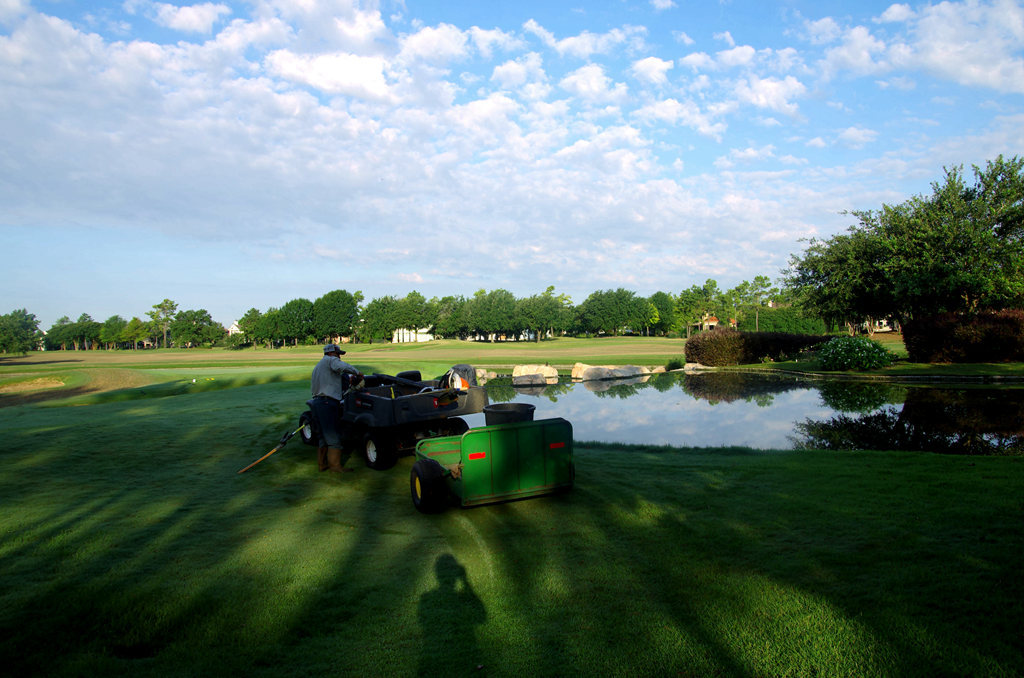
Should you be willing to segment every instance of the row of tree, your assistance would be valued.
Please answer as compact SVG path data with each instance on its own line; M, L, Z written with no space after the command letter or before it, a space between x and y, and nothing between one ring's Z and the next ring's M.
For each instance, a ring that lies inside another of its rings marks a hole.
M470 297L452 296L428 299L414 290L403 297L383 296L364 303L363 293L333 290L313 301L301 297L263 311L251 307L237 322L241 332L232 336L204 310L179 309L177 303L166 298L145 314L146 320L115 315L100 323L84 313L76 321L64 316L41 334L35 316L22 309L0 317L0 352L13 353L32 349L41 342L47 350L128 349L144 346L192 347L216 344L266 346L311 344L347 338L357 342L390 341L398 329L424 329L437 338L480 338L490 340L543 339L567 334L581 336L632 334L683 335L712 326L718 321L738 320L741 328L755 329L774 318L783 320L784 312L768 308L768 302L782 300L786 292L773 287L765 275L725 291L712 279L675 294L660 291L646 298L624 288L594 292L578 305L550 286L544 293L518 298L506 289L480 290ZM784 320L792 325L794 314L792 310Z
M986 310L1024 308L1024 158L1004 159L1001 155L983 168L973 166L973 182L968 182L961 167L946 169L943 181L932 183L932 195L919 195L897 205L883 205L880 210L851 212L860 222L844 233L825 240L811 240L804 254L793 257L785 283L807 310L829 322L854 328L879 317L902 323L947 312L967 316Z
M41 338L43 346L48 350L74 350L130 348L135 350L141 345L191 347L216 344L228 334L224 327L215 321L205 309L178 311L178 304L166 298L146 313L149 320L144 321L137 317L127 320L119 315L112 316L101 323L92 319L89 314L82 314L75 322L66 316L60 318Z
M709 280L702 286L694 286L676 295L659 291L647 298L625 289L595 291L576 307L568 295L556 294L553 286L543 293L521 298L504 289L479 290L471 297L455 296L427 299L416 290L400 298L392 296L376 297L363 307L361 292L333 291L314 301L294 299L279 308L249 309L237 323L244 334L231 338L230 342L264 345L311 343L347 337L359 342L390 341L399 329L424 329L437 338L501 340L541 339L569 334L579 336L631 334L682 335L733 319L756 329L762 314L770 313L767 303L781 301L786 293L772 286L767 276L759 276L752 282L745 281L731 290L721 290L715 280Z

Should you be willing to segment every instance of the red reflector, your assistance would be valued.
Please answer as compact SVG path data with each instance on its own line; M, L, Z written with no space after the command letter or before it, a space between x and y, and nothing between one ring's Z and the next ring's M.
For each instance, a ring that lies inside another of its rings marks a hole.
M482 459L486 458L486 452L476 452L468 454L468 459L471 460Z
M433 406L435 409L439 407L438 399L434 397L433 402Z
M565 442L556 442L558 443L553 443L549 445L550 450L551 449L555 449L564 448L565 446Z

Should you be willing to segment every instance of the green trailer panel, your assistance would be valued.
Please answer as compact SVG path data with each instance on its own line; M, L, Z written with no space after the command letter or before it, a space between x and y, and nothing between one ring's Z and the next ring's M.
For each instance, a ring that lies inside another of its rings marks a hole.
M461 501L462 507L551 493L571 487L574 481L572 426L566 419L554 419L487 426L470 430L458 437L452 436L421 441L417 446L417 458L434 460L445 469L445 478L449 488Z

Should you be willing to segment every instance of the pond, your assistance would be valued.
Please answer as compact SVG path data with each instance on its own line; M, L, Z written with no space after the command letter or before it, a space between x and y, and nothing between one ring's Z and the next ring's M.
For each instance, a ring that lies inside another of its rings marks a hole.
M824 380L733 372L680 373L676 372L636 379L577 383L562 382L541 387L513 387L509 378L494 379L486 385L491 402L521 402L535 405L535 418L563 417L572 423L576 440L698 447L741 446L762 449L905 449L961 454L1024 454L1024 384L1008 386L956 383L928 384L846 380ZM471 426L484 426L484 414L465 417Z

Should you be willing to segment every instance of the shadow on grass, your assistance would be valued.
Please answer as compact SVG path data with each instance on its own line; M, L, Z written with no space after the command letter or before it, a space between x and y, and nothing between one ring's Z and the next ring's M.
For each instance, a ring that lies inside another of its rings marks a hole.
M271 448L299 410L294 384L270 383L161 402L113 401L82 408L9 410L0 424L6 445L0 452L0 572L0 651L13 675L417 675L930 675L1013 674L1023 663L1020 649L1022 540L1021 467L1001 459L965 459L869 453L769 455L620 447L614 450L577 448L577 487L569 494L421 516L409 500L408 458L388 472L316 473L313 450L295 442L241 477L236 471Z
M82 363L83 359L30 359L25 356L0 355L0 366L5 365L17 364L19 366L37 366L58 364L65 363Z

